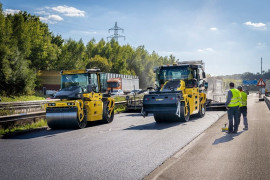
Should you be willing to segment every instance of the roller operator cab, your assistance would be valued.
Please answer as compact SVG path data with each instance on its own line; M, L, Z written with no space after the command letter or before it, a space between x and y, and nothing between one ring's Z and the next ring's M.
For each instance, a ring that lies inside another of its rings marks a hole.
M60 99L59 101L55 101L45 104L46 112L46 116L47 122L49 127L53 129L72 128L84 128L87 124L88 121L102 121L105 123L109 123L113 121L114 115L114 107L115 103L113 98L111 98L109 94L105 94L107 87L107 77L106 73L102 73L99 69L87 69L85 70L69 70L61 71L61 90L55 94L55 99Z
M177 64L160 66L155 68L154 71L156 74L156 85L157 87L155 91L149 92L149 95L145 95L143 99L143 105L142 114L146 117L149 113L153 113L156 122L179 121L189 121L190 115L196 114L197 116L202 117L205 115L206 105L206 95L205 91L207 88L207 82L203 79L205 78L204 65L203 61L186 61L182 62L178 62Z

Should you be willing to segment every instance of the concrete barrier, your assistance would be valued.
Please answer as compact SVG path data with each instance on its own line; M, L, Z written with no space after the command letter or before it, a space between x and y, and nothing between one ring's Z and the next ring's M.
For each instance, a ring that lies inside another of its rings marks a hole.
M268 97L264 96L264 102L265 100L267 107L268 105L269 111L270 109L270 101Z

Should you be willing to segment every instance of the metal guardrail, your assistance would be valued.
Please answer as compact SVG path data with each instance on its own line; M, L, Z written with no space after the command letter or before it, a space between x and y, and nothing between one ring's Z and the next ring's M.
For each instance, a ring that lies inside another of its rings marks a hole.
M46 113L45 111L40 111L36 112L25 113L19 114L15 114L7 116L0 116L0 123L5 122L11 122L20 120L33 119L37 118L41 118L45 117Z
M265 95L264 98L264 102L265 100L267 107L268 105L269 111L270 109L270 101Z
M46 100L30 101L12 102L8 102L0 103L0 111L3 116L4 112L6 114L19 114L32 112L41 111L43 110L43 105L46 103L53 101L57 101L60 99L53 99L51 100Z
M51 101L56 101L60 99L52 99L50 100L42 100L32 101L28 101L12 102L1 102L0 105L0 110L6 107L11 107L11 106L15 107L26 106L31 105L35 105L44 104Z
M39 110L41 111L29 112L17 114L15 114L4 116L0 116L0 123L2 123L16 121L29 119L42 118L46 116L46 114L45 110ZM37 104L39 104L39 107L42 109L42 105L50 101L33 101L31 102L25 102L7 103L0 103L0 110L2 110L5 108L13 109L31 106L38 106ZM116 102L115 105L126 105L126 101L122 101L120 102Z

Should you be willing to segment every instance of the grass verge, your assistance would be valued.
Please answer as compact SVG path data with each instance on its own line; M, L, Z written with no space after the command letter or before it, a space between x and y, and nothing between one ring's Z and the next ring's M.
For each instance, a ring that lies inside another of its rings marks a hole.
M1 98L1 102L9 102L24 101L30 101L41 100L45 100L45 99L44 97L36 96L18 96L6 97L2 96Z
M115 107L114 112L115 114L118 113L126 111L126 105L119 105Z
M116 102L125 101L126 99L126 97L124 96L113 96L113 98L115 101Z
M13 127L9 127L8 129L0 129L0 135L5 135L9 134L16 133L28 130L31 130L43 127L46 127L47 125L47 121L43 119L42 119L38 121L30 124L21 125L17 125Z

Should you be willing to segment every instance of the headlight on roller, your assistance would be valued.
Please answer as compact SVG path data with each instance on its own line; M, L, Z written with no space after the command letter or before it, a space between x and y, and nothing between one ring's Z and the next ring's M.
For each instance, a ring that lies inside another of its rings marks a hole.
M68 102L67 105L70 106L74 106L76 104L73 102Z
M56 106L56 104L54 103L49 103L48 106Z

